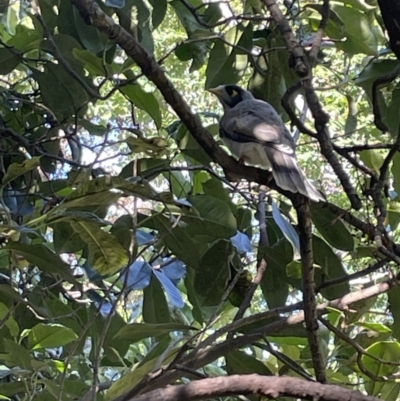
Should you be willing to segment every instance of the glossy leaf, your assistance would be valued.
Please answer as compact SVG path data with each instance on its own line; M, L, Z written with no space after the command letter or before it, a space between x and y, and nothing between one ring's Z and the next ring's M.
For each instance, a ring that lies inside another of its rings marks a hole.
M262 290L263 295L270 309L275 307L282 306L285 302L289 293L288 280L286 274L286 265L293 260L293 253L291 245L287 240L283 239L276 244L269 247L260 248L258 258L264 258L267 264L267 266L262 278L260 285Z
M206 78L205 88L211 88L222 84L237 83L247 66L247 54L240 54L235 49L236 44L246 48L251 41L252 35L252 29L249 23L246 28L244 25L240 24L229 29L224 36L224 41L216 41L212 50L211 50L206 72Z
M195 243L185 228L168 220L167 218L161 215L155 215L153 219L155 227L159 232L161 239L175 255L186 264L197 269L200 257L197 247Z
M252 250L252 246L251 242L248 237L248 236L238 231L234 236L230 238L230 240L233 246L237 249L240 254L244 253L253 251Z
M130 86L125 86L122 90L125 95L134 103L134 105L148 113L155 123L158 129L161 127L162 119L159 105L153 93L146 92L138 85L128 85Z
M19 62L18 58L9 50L6 48L0 48L0 61L1 59L0 68L0 74L2 75L6 75L10 73L12 71L18 66Z
M217 305L220 301L221 297L225 290L230 273L228 262L228 257L231 252L231 247L229 241L220 240L213 245L202 257L199 264L199 268L196 272L193 283L195 289L203 305L208 306L212 306Z
M21 164L17 164L15 163L11 164L7 170L7 171L2 180L2 186L4 186L8 183L14 180L18 177L36 168L40 165L40 157L34 157L25 161Z
M315 203L311 204L311 214L312 220L319 232L329 244L338 249L346 251L352 251L354 248L354 239L342 221L325 207Z
M143 293L144 297L143 302L143 320L147 323L167 323L171 322L171 319L167 302L165 296L164 292L160 283L153 274L151 280L150 285L145 288Z
M376 377L381 376L389 376L397 370L397 367L393 365L383 363L372 358L373 357L379 358L379 359L394 363L398 362L400 355L400 343L393 341L382 341L374 344L366 349L366 354L361 357L361 361L364 367L372 374ZM366 389L370 395L378 395L381 389L383 382L370 382L366 384Z
M167 11L167 0L149 0L149 1L153 8L152 13L152 21L153 29L156 29L162 22L163 21Z
M365 165L374 171L377 172L379 171L384 161L384 157L380 151L378 150L373 149L371 150L364 150L360 152L360 157L362 161L363 161Z
M139 261L134 261L129 267L126 274L121 277L121 280L124 284L126 281L126 286L127 290L138 290L142 289L146 287L150 284L151 278L153 271L151 267L147 262Z
M254 357L244 352L240 351L234 351L229 353L226 357L227 370L229 375L236 374L247 374L256 373L262 375L269 376L273 374L267 367L267 366Z
M33 350L63 346L77 339L79 337L71 329L57 324L42 324L42 323L33 327L29 332L28 339L28 343L31 350Z
M183 331L194 328L180 324L174 323L160 323L156 324L148 323L133 323L123 327L116 335L115 338L117 340L126 340L132 343L148 337L155 337L161 334L168 333L172 331Z
M323 282L346 276L347 274L339 258L332 250L325 241L313 235L313 245L314 263L319 265L321 268L315 270L315 278L316 286ZM322 295L329 300L339 298L351 291L347 280L342 283L324 288L320 291Z
M199 218L189 214L182 216L182 220L188 223L187 232L192 235L197 235L200 233L211 236L215 238L229 238L235 234L237 229L236 220L228 205L220 200L208 195L197 195L188 197L191 204L195 207L199 214Z
M273 202L271 203L272 209L272 215L276 223L282 232L285 237L291 244L293 248L294 257L299 259L300 255L300 246L299 237L297 233L291 224L283 217L276 204Z
M69 265L47 247L41 244L33 244L29 245L16 242L10 242L2 248L15 252L23 257L32 264L39 267L40 269L49 274L59 275L70 282L76 282L72 275Z
M113 274L117 272L128 264L128 256L126 251L122 247L115 236L107 233L96 224L86 221L78 220L74 222L71 220L71 226L80 237L82 241L86 243L88 247L89 258L89 262L92 267L102 275Z
M176 308L183 308L184 302L181 295L179 291L169 278L163 271L164 270L152 269L155 276L159 281L163 288L172 306Z
M338 48L350 54L356 54L363 53L371 55L377 55L377 41L373 31L370 28L367 15L360 11L353 8L342 6L337 4L333 4L332 9L339 17L343 21L345 29L346 41L343 43L339 42L336 44Z

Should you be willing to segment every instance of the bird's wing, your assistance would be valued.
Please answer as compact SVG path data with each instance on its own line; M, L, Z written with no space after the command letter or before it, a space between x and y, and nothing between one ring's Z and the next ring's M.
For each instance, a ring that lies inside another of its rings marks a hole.
M242 102L232 109L227 111L221 120L221 135L237 142L255 142L275 149L288 154L293 154L294 150L294 144L281 119L273 107L267 103L262 101L252 99L252 100Z

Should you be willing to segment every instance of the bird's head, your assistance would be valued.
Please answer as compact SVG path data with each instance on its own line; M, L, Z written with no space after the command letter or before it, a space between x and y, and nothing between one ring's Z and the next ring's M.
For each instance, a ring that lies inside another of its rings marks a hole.
M217 96L222 105L223 105L224 109L228 109L232 108L242 101L244 100L253 99L253 95L248 91L236 85L220 85L217 87L208 89L208 91L212 93Z

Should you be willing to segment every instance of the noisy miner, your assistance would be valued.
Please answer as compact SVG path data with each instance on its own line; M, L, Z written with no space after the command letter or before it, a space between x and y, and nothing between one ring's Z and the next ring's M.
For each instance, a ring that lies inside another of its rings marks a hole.
M219 124L220 137L233 154L238 157L240 162L267 169L271 169L276 183L281 189L301 194L316 202L325 200L324 196L305 176L298 164L295 153L295 144L291 135L284 125L281 118L273 107L267 102L255 99L251 93L236 85L221 85L215 88L208 89L208 91L216 95L223 106L224 112Z

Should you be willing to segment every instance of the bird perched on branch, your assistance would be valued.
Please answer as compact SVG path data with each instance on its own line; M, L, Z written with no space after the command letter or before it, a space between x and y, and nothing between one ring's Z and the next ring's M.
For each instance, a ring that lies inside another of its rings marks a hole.
M233 154L239 158L239 162L261 167L265 169L271 169L277 185L282 189L295 193L299 193L307 197L311 200L317 202L326 199L306 177L300 168L295 155L295 144L290 134L284 125L282 120L274 108L267 102L255 99L251 93L236 85L221 85L215 88L208 89L208 91L216 95L223 106L224 112L219 125L219 132L223 141Z

